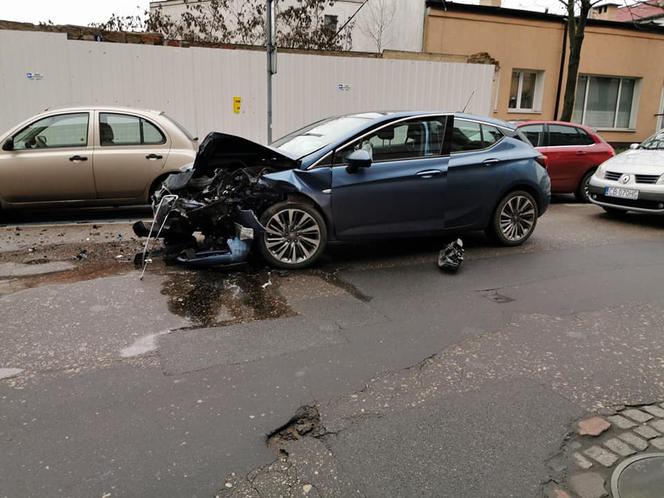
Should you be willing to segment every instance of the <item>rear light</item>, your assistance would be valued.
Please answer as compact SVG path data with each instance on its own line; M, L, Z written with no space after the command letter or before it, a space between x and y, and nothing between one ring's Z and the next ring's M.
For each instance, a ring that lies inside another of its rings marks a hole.
M547 169L547 157L544 155L540 155L536 157L535 156L535 161L539 164L544 168Z

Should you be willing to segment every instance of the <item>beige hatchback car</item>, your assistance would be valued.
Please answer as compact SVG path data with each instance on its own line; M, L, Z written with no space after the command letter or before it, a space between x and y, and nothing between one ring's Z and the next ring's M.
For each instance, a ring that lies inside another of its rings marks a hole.
M0 137L0 207L7 208L48 206L64 204L73 205L105 205L136 204L148 202L151 194L170 173L193 161L196 155L197 141L186 129L162 112L115 107L76 107L46 111L22 123Z

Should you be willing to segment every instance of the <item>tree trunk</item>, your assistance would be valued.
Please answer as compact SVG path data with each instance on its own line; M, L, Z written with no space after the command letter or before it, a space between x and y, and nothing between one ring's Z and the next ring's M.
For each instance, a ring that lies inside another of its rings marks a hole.
M578 74L583 38L583 34L581 34L580 41L577 35L574 40L575 41L570 40L570 50L567 75L565 89L563 104L563 109L560 118L563 121L571 121L575 102L575 97Z
M560 120L565 121L571 121L574 108L576 88L582 47L584 38L585 28L591 5L590 0L582 0L578 18L574 18L573 0L569 0L568 17L568 30L570 49L562 112L560 116Z

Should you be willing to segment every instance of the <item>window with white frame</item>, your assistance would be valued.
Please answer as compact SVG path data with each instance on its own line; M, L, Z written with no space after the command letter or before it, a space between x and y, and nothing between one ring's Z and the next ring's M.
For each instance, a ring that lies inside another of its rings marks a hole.
M574 110L572 120L576 122L599 128L631 129L635 127L635 114L639 80L635 78L609 77L580 75L577 85Z
M509 103L508 108L511 111L520 112L538 112L541 108L543 80L543 71L521 70L514 70L512 74Z

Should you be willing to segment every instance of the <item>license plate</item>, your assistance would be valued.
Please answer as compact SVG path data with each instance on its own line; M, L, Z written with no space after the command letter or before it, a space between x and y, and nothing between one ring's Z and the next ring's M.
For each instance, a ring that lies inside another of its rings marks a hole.
M621 198L634 200L638 199L639 191L634 189L630 189L617 187L605 187L605 196L612 197Z

